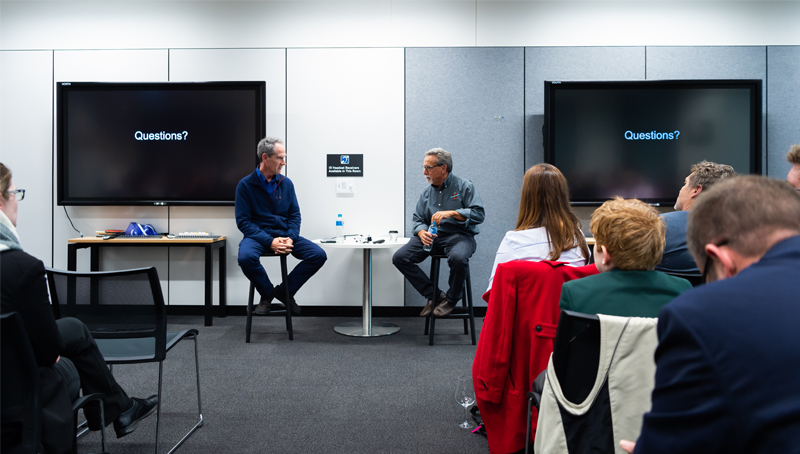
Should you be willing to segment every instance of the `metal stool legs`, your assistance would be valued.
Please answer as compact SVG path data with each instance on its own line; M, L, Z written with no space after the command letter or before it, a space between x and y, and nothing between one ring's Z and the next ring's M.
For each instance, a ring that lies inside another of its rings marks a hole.
M467 267L465 283L465 287L462 299L462 309L465 313L451 314L444 318L462 318L464 321L464 334L471 334L472 345L476 345L473 303L471 285L471 280L469 267ZM433 284L434 298L438 297L440 290L438 286L440 266L440 260L447 256L435 256L431 255L431 280ZM426 321L424 334L429 336L429 344L431 347L434 343L435 318L432 311L426 318Z
M289 339L293 341L293 330L291 308L290 302L293 295L291 293L288 286L288 274L287 255L276 255L280 257L281 269L281 276L287 303L285 305L285 310L286 328L289 334ZM254 305L255 286L251 281L250 285L247 309L246 336L246 343L250 343ZM274 313L281 316L280 309Z

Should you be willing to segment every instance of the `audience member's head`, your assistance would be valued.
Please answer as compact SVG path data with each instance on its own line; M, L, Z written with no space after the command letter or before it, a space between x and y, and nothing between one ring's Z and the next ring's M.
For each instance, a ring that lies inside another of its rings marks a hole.
M597 267L601 273L614 268L622 270L651 270L661 261L665 245L665 225L656 209L637 199L624 199L617 197L600 206L593 214L591 220L591 230L596 242L594 248Z
M547 230L552 248L548 260L558 260L562 252L580 245L584 257L589 258L588 247L584 241L580 222L572 210L569 201L569 191L566 179L563 175L555 166L548 164L538 164L531 167L524 175L518 219L516 227L517 231L543 227Z
M796 144L791 147L787 155L787 160L792 163L792 167L789 172L787 176L787 180L791 185L797 189L800 189L800 144Z
M700 197L688 216L687 245L698 266L710 280L723 279L734 275L759 259L779 241L800 234L800 193L785 182L758 176L747 175L734 178L720 183Z
M16 190L12 178L11 171L4 164L0 163L0 209L7 217L13 226L16 226L18 202L17 194L10 192Z
M680 190L674 209L677 211L682 211L689 210L695 199L701 192L710 188L716 183L722 180L736 175L732 166L705 161L703 161L692 166L690 175L686 177L684 186Z

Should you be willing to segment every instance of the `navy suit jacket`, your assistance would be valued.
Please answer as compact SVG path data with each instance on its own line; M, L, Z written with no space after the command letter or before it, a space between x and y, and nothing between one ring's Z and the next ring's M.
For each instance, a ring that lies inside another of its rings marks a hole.
M645 414L635 453L704 453L798 453L800 448L800 294L797 283L800 276L800 235L775 244L761 259L731 278L704 285L684 293L662 309L658 322L659 345L656 351L656 378L651 411Z

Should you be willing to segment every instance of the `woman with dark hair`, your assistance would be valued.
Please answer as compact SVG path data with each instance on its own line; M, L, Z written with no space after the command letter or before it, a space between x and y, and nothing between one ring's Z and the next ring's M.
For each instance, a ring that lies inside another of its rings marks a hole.
M495 272L498 264L514 260L540 261L547 260L565 262L571 266L582 266L587 263L590 255L579 221L569 205L569 191L567 181L563 175L555 166L548 164L537 164L528 169L524 177L518 218L515 230L507 232L497 252L490 279L488 291L491 287Z

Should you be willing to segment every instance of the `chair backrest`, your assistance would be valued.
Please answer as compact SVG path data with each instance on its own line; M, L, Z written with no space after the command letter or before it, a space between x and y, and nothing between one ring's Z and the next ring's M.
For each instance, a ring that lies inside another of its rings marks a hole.
M1 353L0 358L2 377L0 381L2 413L2 435L0 439L3 453L29 453L40 452L41 444L41 409L38 366L21 317L17 312L0 315Z
M583 402L592 390L599 365L600 339L600 323L598 315L584 314L566 310L562 310L559 320L555 339L552 359L554 369L564 395L570 402Z
M152 339L155 356L146 360L162 361L166 355L166 311L161 287L155 267L128 270L95 272L76 272L50 269L46 270L50 292L56 318L69 317L77 318L86 324L95 339Z
M702 274L698 272L696 273L684 272L664 271L664 273L675 277L679 277L687 280L691 283L693 287L697 287L704 284L704 280Z

